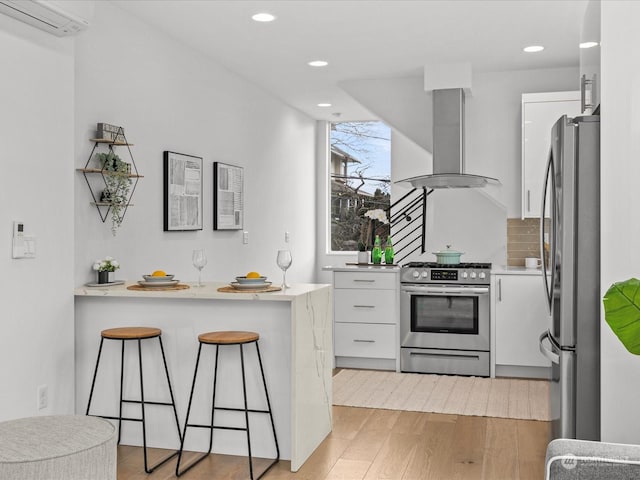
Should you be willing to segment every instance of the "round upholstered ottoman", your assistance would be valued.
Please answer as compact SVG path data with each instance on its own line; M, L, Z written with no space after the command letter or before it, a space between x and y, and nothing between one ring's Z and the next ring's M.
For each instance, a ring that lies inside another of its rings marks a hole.
M43 416L18 419L0 423L0 480L115 480L117 475L116 455L117 441L116 428L109 422L101 418L77 415L65 415L61 416Z

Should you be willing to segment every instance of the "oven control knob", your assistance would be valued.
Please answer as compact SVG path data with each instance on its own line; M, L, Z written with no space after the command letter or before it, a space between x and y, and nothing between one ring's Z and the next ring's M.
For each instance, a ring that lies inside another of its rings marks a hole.
M476 277L476 272L471 272L470 274L470 278L475 279Z
M486 274L484 272L480 272L478 275L478 276L480 279L484 279L486 278Z
M461 277L462 275L462 278L466 279L468 277L468 273L465 271L466 272L462 272Z
M427 271L423 271L422 273L422 277L425 278L429 277L428 276L428 272Z
M420 277L420 273L418 271L414 271L412 274L413 278L417 278L416 279Z

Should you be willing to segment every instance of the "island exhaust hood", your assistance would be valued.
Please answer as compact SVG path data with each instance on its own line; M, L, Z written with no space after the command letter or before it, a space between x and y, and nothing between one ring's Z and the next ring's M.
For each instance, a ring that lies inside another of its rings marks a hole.
M489 177L464 173L464 92L462 88L447 89L433 90L433 174L413 177L397 181L396 183L408 182L414 187L439 188L472 188L483 187L487 185L500 185L499 180Z

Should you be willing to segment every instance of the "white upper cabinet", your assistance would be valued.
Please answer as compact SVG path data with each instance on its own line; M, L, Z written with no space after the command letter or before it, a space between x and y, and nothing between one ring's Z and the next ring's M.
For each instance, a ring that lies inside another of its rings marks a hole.
M551 128L562 115L576 116L581 114L581 96L580 91L570 91L566 92L557 92L522 94L522 218L540 218L542 203L542 193L545 169L549 154L551 134ZM548 208L545 215L548 216Z
M601 64L601 51L600 47L601 33L601 1L590 0L587 4L582 23L580 57L580 68L582 99L582 110L584 114L589 114L594 112L600 104Z

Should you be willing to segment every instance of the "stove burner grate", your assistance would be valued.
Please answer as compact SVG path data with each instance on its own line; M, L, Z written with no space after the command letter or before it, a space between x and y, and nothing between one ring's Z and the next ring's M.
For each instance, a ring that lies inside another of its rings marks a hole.
M492 265L491 263L470 263L448 264L442 264L435 262L410 262L403 265L402 268L440 268L463 269L467 268L486 269L491 269Z

